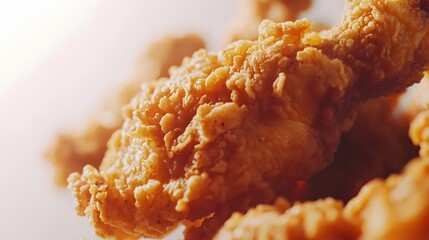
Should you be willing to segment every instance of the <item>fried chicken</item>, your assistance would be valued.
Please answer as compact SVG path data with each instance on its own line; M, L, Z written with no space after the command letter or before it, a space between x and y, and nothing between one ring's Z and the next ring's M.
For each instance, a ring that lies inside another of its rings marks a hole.
M255 40L258 38L258 26L262 20L267 19L276 22L292 21L296 20L301 12L309 8L313 0L292 1L288 0L240 0L239 11L235 18L228 34L227 41L229 43L238 39ZM187 240L194 240L211 239L218 230L234 211L245 211L250 208L255 206L256 202L249 202L247 198L240 201L233 201L234 206L222 206L214 211L213 216L202 221L197 219L197 223L186 223L187 226L184 232L184 238ZM322 28L322 25L318 24L317 28ZM314 31L314 24L312 27Z
M351 130L343 135L332 164L308 180L298 182L294 189L285 189L285 196L289 201L294 200L304 201L321 199L330 197L347 202L358 193L363 185L375 178L384 178L393 173L398 173L409 160L417 156L418 149L414 147L408 136L409 123L396 108L397 96L392 96L388 98L384 97L367 101L358 110L355 122ZM215 212L213 217L205 220L200 226L188 227L185 232L185 239L211 239L222 226L234 210L243 213L252 205L245 202L235 208L227 207Z
M192 55L193 52L204 47L203 39L195 35L187 35L182 37L166 37L154 43L149 47L147 52L139 58L136 76L132 81L124 83L117 92L114 92L105 104L102 111L89 124L83 131L60 134L46 153L46 158L55 166L55 183L60 186L68 185L66 179L70 173L80 171L85 165L90 164L98 168L102 160L107 149L107 142L115 131L121 127L122 123L121 109L124 104L128 103L137 92L139 92L141 83L145 81L155 80L159 78L168 76L168 69L172 66L179 65L184 57Z
M265 239L270 239L283 240L290 239L310 239L314 240L318 239L343 240L347 240L356 239L359 234L359 229L349 222L346 218L343 213L344 208L342 203L331 198L320 200L314 202L296 203L292 206L287 200L279 197L274 205L260 205L255 208L250 210L244 215L235 212L213 239L225 240L254 239L252 240Z
M361 229L361 234L360 239L426 239L429 234L429 202L426 200L429 195L429 166L427 158L412 160L406 167L402 175L392 175L385 181L379 180L375 180L364 186L357 197L351 200L345 209L345 213L352 223Z
M244 215L236 212L224 225L215 238L224 240L233 239L266 239L271 237L275 239L360 239L365 240L426 239L429 234L429 203L426 199L429 195L429 161L428 157L429 135L429 109L418 114L410 126L410 135L416 145L421 146L420 157L409 162L400 175L393 174L385 180L378 179L374 180L362 187L359 194L350 201L344 209L341 201L336 201L329 198L312 202L289 204L285 199L279 199L273 206L267 205L261 205L249 211Z
M228 43L238 40L253 40L258 38L258 27L261 21L267 19L277 22L293 21L299 18L300 13L310 8L312 0L302 0L298 1L294 0L241 0L239 7L239 12L236 16L230 29L227 40Z
M109 148L99 170L89 166L85 167L82 174L74 173L68 178L69 186L78 201L77 209L79 214L89 216L97 234L103 237L119 236L138 237L162 237L183 220L193 221L210 216L218 208L248 196L252 201L267 201L292 182L310 177L331 163L342 133L351 127L356 106L363 100L397 91L420 79L423 67L427 62L427 15L420 7L420 2L407 0L387 1L351 1L347 15L341 24L323 33L310 32L311 23L307 20L277 24L265 20L261 25L258 41L237 41L218 54L201 50L185 61L182 66L172 71L170 79L152 84L144 84L141 91L124 110L125 121L121 129L114 134L109 142Z
M291 207L287 201L281 199L273 206L261 205L245 214L235 213L225 224L214 239L230 240L249 239L313 239L358 239L365 240L426 239L429 234L429 203L426 198L429 194L429 159L423 158L414 160L408 163L402 175L392 175L384 181L379 179L372 181L363 187L359 194L348 203L344 209L342 202L328 198L312 202L296 203Z

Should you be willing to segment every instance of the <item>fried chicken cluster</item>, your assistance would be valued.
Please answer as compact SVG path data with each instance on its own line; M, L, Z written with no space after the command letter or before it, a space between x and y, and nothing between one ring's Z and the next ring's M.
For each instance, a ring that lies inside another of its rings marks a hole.
M423 157L411 161L405 168L404 172L399 175L393 175L384 180L377 179L370 182L363 187L357 196L352 199L345 207L342 202L329 198L308 202L291 204L284 199L280 199L272 206L262 205L250 210L244 215L235 212L213 239L329 239L427 239L429 232L428 226L429 220L429 203L427 199L429 192L429 162L427 158Z
M89 217L96 233L104 238L131 239L142 237L161 238L181 224L186 226L185 239L345 239L423 239L429 235L429 205L425 199L429 192L429 143L429 113L414 105L412 112L401 109L400 91L420 80L429 61L429 1L422 0L353 0L348 3L342 22L325 31L314 31L311 22L307 19L276 23L269 20L262 21L256 34L250 29L265 17L280 21L293 20L311 4L307 1L251 0L243 11L243 16L254 17L243 26L235 28L229 39L245 38L229 44L220 52L210 52L202 49L184 59L181 66L170 68L168 77L130 87L129 101L114 101L124 105L120 122L108 130L103 129L57 143L52 159L83 167L83 173L72 173L68 179L68 185L76 200L77 213ZM163 57L153 59L161 66L170 66L178 63L168 58L173 52L161 51ZM185 49L201 48L202 42L184 39ZM73 168L65 164L59 178ZM413 143L420 146L420 157L410 161L419 154ZM111 134L106 153L103 146ZM188 55L187 50L177 55Z

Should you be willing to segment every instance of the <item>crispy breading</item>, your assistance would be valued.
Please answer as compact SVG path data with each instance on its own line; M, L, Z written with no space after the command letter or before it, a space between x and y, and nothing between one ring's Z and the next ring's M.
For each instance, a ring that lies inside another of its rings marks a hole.
M262 20L267 19L276 22L293 21L297 19L301 12L309 8L312 3L312 0L304 0L300 1L288 0L242 0L239 5L238 12L235 17L227 35L227 39L228 43L238 39L255 40L258 38L258 26ZM213 216L201 220L197 220L198 224L192 223L188 223L184 233L184 238L187 240L194 240L211 239L218 230L234 211L238 211L240 209L245 212L248 209L255 206L253 202L253 204L246 199L233 201L233 206L226 205L220 207L214 211ZM316 28L321 29L327 29L327 27L317 24ZM314 31L315 27L313 24L312 28Z
M346 16L341 24L321 34L310 31L311 23L307 20L275 24L269 21L262 22L258 41L237 41L218 54L202 50L197 52L180 67L171 72L170 79L154 84L144 84L141 91L124 110L125 121L122 128L115 133L109 142L109 148L99 170L86 166L82 174L74 173L69 178L69 186L78 200L78 214L89 216L97 234L103 237L126 235L133 237L161 237L183 220L194 221L208 216L217 209L241 196L259 199L271 199L288 183L307 178L327 166L331 161L338 145L341 133L349 129L358 103L369 98L392 93L420 79L423 67L427 62L427 22L427 14L420 8L419 1L402 0L390 1L365 0L351 2Z
M145 81L155 80L162 77L168 77L168 69L172 66L179 65L184 57L192 55L193 52L204 47L203 40L196 35L191 34L181 37L176 37L168 36L155 42L149 46L148 50L139 58L136 71L136 76L130 81L124 83L108 97L101 110L95 117L83 130L60 134L46 153L46 158L54 165L55 183L60 186L67 186L67 176L73 172L80 171L87 164L98 167L102 160L107 149L107 142L115 131L121 127L122 123L121 109L123 105L129 102L135 94L139 92L141 83Z
M365 240L426 239L429 234L429 203L426 199L429 195L429 162L427 148L429 140L429 109L420 113L412 123L410 129L410 135L416 145L421 145L421 158L415 159L408 163L401 174L393 174L385 180L376 179L363 186L358 194L343 209L341 201L334 202L331 198L314 202L296 203L292 206L282 203L286 200L281 200L282 205L277 204L273 206L261 205L245 214L236 213L229 219L218 233L215 239L256 239L266 239L270 237L277 239L358 239ZM341 221L332 221L340 217ZM331 214L321 214L321 212L328 212ZM297 232L301 235L292 235ZM297 215L299 221L297 226ZM344 234L338 238L339 234Z
M227 39L226 39L228 43L238 40L253 40L258 38L258 27L261 21L267 19L277 22L293 21L298 19L300 13L310 8L313 0L298 0L300 1L292 0L241 0L239 6L239 11L235 17L229 31Z
M254 239L252 240L265 239L274 239L278 240L297 239L315 239L346 240L355 239L359 234L359 229L349 222L344 215L342 203L331 198L311 202L291 204L283 198L279 198L274 205L260 205L255 208L248 211L245 215L235 212L213 239L225 240Z

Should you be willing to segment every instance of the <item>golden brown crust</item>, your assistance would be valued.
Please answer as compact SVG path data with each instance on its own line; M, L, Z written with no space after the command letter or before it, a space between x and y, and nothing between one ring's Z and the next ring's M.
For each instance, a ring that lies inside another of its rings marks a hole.
M230 28L226 39L228 43L239 39L254 40L258 39L258 26L262 20L267 19L277 22L292 21L296 20L301 12L309 8L313 0L304 0L300 1L288 0L241 0L238 11ZM186 240L194 240L211 239L218 230L234 211L244 211L255 206L245 200L240 201L233 201L233 206L226 205L215 210L212 216L203 220L198 220L199 224L187 224L184 236ZM316 29L327 29L327 26L317 24ZM311 29L315 30L314 24Z
M231 44L223 51L217 54L200 51L173 72L171 78L160 83L144 85L141 91L124 111L125 121L122 128L115 133L109 143L109 149L99 171L87 166L82 174L71 174L68 184L78 200L78 210L86 213L101 236L107 237L119 232L134 236L161 237L182 220L196 220L206 217L218 208L242 196L266 200L272 199L285 183L307 178L323 168L331 161L339 142L340 134L351 126L357 103L371 97L390 93L418 79L426 59L419 56L427 29L426 16L416 5L418 1L367 1L352 1L348 15L340 25L322 34L310 33L310 23L306 20L277 24L267 21L261 23L259 41L241 41Z
M292 205L280 197L273 206L267 205L260 205L249 211L244 215L237 213L233 214L216 235L214 239L230 240L253 239L275 239L279 240L296 239L310 239L314 240L318 239L345 240L355 239L359 234L359 229L348 221L344 215L342 203L330 198L313 202L300 203L296 203Z
M313 0L298 0L300 1L292 0L241 0L239 7L239 11L234 20L229 32L228 37L226 40L229 43L238 40L255 40L258 36L258 26L262 20L268 19L274 22L294 21L298 19L300 13L310 8Z
M65 186L67 183L66 179L70 173L82 170L83 167L88 164L98 167L102 160L107 149L107 142L115 131L120 128L122 122L121 109L124 104L128 103L137 92L139 92L141 83L145 81L149 81L168 76L168 71L171 66L179 65L184 57L189 56L195 51L204 47L203 40L198 36L191 34L181 37L173 37L169 36L155 42L149 47L147 52L142 55L138 61L137 72L133 80L125 83L107 99L100 113L87 125L83 131L72 132L59 135L53 144L48 150L45 157L54 165L55 183L60 186Z

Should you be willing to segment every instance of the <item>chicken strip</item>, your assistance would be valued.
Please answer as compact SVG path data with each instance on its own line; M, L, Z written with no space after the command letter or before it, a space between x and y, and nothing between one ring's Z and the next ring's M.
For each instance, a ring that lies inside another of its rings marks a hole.
M261 25L258 41L239 41L230 45L222 52L215 54L202 50L196 53L179 68L172 71L171 77L160 84L145 84L140 92L124 110L125 120L122 129L117 131L109 142L109 148L99 170L89 166L85 167L82 174L74 173L69 178L69 187L77 198L77 213L89 216L97 234L101 236L161 237L183 220L194 221L208 216L219 207L244 196L257 199L272 199L286 184L309 177L327 166L333 158L341 133L350 128L357 104L367 99L396 91L420 79L423 66L427 63L427 13L421 9L420 1L399 0L395 1L351 1L347 15L341 24L322 34L310 32L311 23L307 20L277 24L265 20Z
M235 18L228 34L227 41L229 43L238 39L255 40L258 38L258 26L262 20L267 19L276 22L293 21L297 19L301 12L311 7L312 0L293 1L289 0L241 0L239 6L239 11ZM204 219L203 221L197 219L196 223L187 223L187 227L184 232L185 239L190 240L197 239L195 240L211 239L214 235L233 212L241 209L245 211L251 207L255 207L246 198L241 201L237 200L233 202L233 206L222 206L214 212L212 217ZM326 26L319 25L315 28L323 29L327 29ZM313 24L312 28L314 31L315 27Z
M197 50L204 47L203 41L200 37L191 34L181 37L166 37L152 44L147 51L138 61L137 73L133 80L123 84L118 91L110 94L113 98L108 99L104 105L103 109L96 117L83 131L60 134L46 153L46 157L55 167L54 175L55 183L60 186L68 185L66 179L70 173L80 171L85 165L90 164L98 168L102 160L107 149L107 142L115 131L121 127L122 123L121 109L123 105L129 102L135 94L139 93L141 82L148 81L168 76L168 69L172 66L179 65L184 57L189 56Z
M214 239L230 240L251 239L255 240L262 239L309 239L314 240L323 239L342 240L346 239L377 240L427 239L429 235L429 203L426 198L429 194L429 159L423 158L414 160L408 163L402 175L392 175L384 181L379 179L372 181L363 187L359 194L347 204L344 209L342 202L334 200L330 198L313 202L295 203L291 208L287 201L281 199L273 206L261 205L245 214L235 213L225 224Z
M302 0L298 1L294 0L241 0L239 6L239 12L236 16L230 29L227 40L228 43L238 40L253 40L258 38L258 27L261 21L267 19L271 20L275 22L293 21L298 19L300 13L310 8L313 0Z

